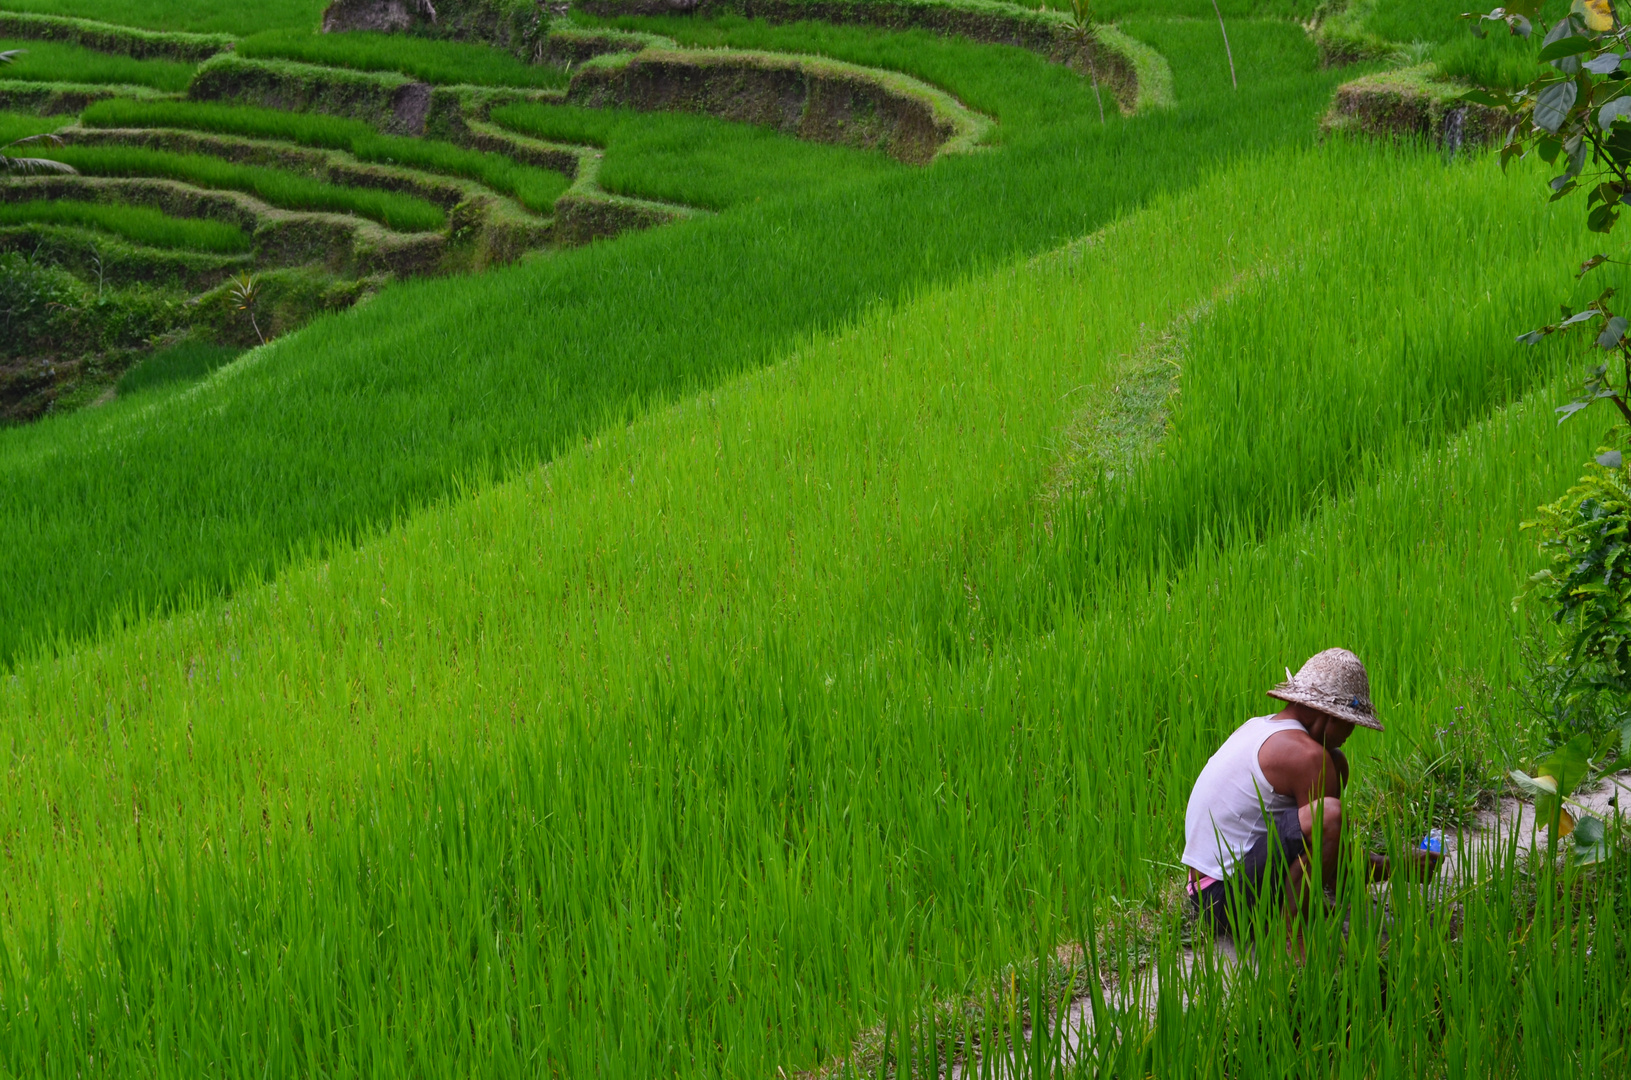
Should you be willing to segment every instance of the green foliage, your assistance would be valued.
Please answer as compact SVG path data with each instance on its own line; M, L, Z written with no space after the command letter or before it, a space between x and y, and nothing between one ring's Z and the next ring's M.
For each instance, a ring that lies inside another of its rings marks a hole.
M501 154L468 149L435 140L383 135L364 122L314 113L293 113L274 109L192 102L144 102L116 99L95 103L82 114L81 123L97 127L169 127L251 137L284 140L315 147L344 150L367 162L401 165L475 180L514 198L533 211L546 214L569 183L561 174L516 162Z
M95 51L78 45L45 41L6 39L0 41L0 50L21 50L21 54L4 68L4 77L9 79L92 84L118 84L148 86L161 90L177 92L185 90L196 68L194 64L158 59L138 59Z
M0 254L0 347L7 356L31 351L61 335L69 316L70 306L76 301L81 290L77 281L66 272L15 253Z
M324 34L301 30L278 30L260 33L238 42L237 53L247 58L272 58L371 71L396 71L434 84L465 84L530 88L562 88L569 82L566 71L546 64L525 64L505 50L490 46L396 34L359 32Z
M1623 198L1631 197L1631 75L1621 68L1622 55L1631 47L1631 30L1617 20L1609 0L1576 0L1572 8L1549 28L1536 55L1538 66L1528 81L1508 95L1473 90L1466 99L1505 112L1511 120L1510 134L1500 153L1502 164L1533 154L1560 171L1549 183L1552 201L1561 200L1582 187L1587 191L1585 224L1590 231L1607 234L1617 225ZM1564 420L1599 400L1611 401L1625 421L1631 424L1631 340L1626 317L1616 313L1611 287L1577 310L1564 307L1562 319L1522 335L1519 340L1533 345L1557 331L1592 328L1596 346L1610 358L1589 368L1581 396L1559 410ZM1529 38L1542 11L1541 0L1528 0L1481 16L1468 14L1476 34L1485 35L1484 23L1495 23L1498 32ZM1582 277L1613 260L1599 253L1581 264L1576 276Z
M0 255L0 357L48 356L70 361L83 355L136 346L181 324L184 314L172 296L160 290L139 286L123 289L102 289L86 284L62 269L15 252Z
M1582 479L1561 498L1540 508L1538 517L1524 526L1538 530L1540 551L1547 565L1531 577L1525 595L1547 610L1558 631L1555 643L1541 663L1557 677L1548 689L1554 723L1550 740L1561 745L1573 735L1566 725L1586 718L1592 725L1587 734L1600 739L1605 732L1631 723L1631 485L1619 451L1604 451Z
M270 204L284 209L354 213L402 231L421 231L441 228L447 220L442 210L424 199L395 192L342 186L267 167L236 164L218 158L115 145L72 145L51 149L46 157L64 162L89 175L164 177L208 188L236 190L253 194Z
M0 204L0 224L41 223L86 226L116 235L136 243L167 248L180 248L225 253L249 251L251 238L235 225L215 221L172 217L154 209L116 204L82 202L70 200L32 200L24 202Z
M241 355L242 349L192 340L188 340L156 350L123 374L116 384L120 397L149 393L181 383L195 382Z

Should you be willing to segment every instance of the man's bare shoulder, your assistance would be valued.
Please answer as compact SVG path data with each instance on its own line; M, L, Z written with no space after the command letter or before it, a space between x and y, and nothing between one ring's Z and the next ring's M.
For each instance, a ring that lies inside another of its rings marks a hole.
M1304 730L1285 730L1270 735L1261 745L1258 755L1259 764L1266 778L1278 794L1297 797L1307 790L1324 768L1327 760L1325 748Z

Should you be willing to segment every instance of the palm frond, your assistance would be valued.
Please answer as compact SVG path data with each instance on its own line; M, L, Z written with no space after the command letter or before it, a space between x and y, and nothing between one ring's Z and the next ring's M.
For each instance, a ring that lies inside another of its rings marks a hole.
M64 141L61 136L55 133L41 133L17 139L5 144L1 149L8 149L13 146L42 141L50 142L54 145L63 145Z
M50 172L70 174L77 174L77 169L63 162L39 158L16 157L0 154L0 171L17 172L28 174L39 172Z
M0 65L10 64L19 56L26 53L27 49L20 48L10 50L0 51Z

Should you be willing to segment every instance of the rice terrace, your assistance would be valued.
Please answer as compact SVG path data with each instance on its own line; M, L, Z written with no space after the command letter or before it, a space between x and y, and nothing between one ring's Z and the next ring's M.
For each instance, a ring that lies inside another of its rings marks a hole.
M1631 4L1587 0L1163 0L0 0L0 1012L0 1077L1217 1077L1631 1077L1631 343L1621 202L1631 198Z

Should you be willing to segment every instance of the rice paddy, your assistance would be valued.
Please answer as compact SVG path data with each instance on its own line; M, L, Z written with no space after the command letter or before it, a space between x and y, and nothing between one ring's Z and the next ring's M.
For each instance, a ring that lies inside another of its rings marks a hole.
M426 171L477 180L496 191L515 197L523 206L547 214L568 185L568 179L557 172L521 164L501 154L472 150L435 140L386 135L364 122L317 114L301 114L269 109L187 102L151 102L113 100L96 103L82 113L81 122L88 126L119 128L165 127L289 141L300 145L345 150L364 162L411 166ZM394 220L378 219L398 228L436 228L442 219L421 213L416 219L398 211ZM307 201L277 203L292 208L318 208L308 196Z
M433 83L532 88L560 88L566 86L567 74L563 69L549 65L524 63L508 52L492 46L364 32L328 35L302 30L268 30L243 39L236 49L244 57L284 59L360 70L399 72Z
M0 224L42 223L87 226L139 243L162 247L230 253L250 250L250 239L240 228L222 222L176 218L148 208L119 205L69 201L33 201L0 205Z
M279 169L234 163L207 156L121 146L65 146L41 149L36 155L69 164L83 174L98 176L155 176L184 181L205 188L243 191L284 209L355 213L404 232L437 229L446 221L442 209L420 198L389 191L374 191L318 181Z
M0 70L0 76L13 79L92 84L106 83L144 86L174 92L185 90L193 75L195 65L159 59L137 59L98 52L80 46L56 42L9 39L0 41L0 51L15 51L20 53Z
M1350 70L1324 68L1297 0L1229 0L1226 53L1211 2L1130 0L1104 15L1171 64L1172 107L1100 114L1092 80L1035 52L915 30L703 16L571 18L715 46L820 55L925 80L997 122L985 146L920 165L706 116L457 92L460 121L410 136L351 101L296 111L266 100L101 100L61 118L69 144L45 149L88 175L0 180L97 194L9 198L0 212L168 249L176 305L209 312L109 381L108 401L0 430L0 533L0 688L7 799L0 802L0 1075L809 1077L1010 1076L1613 1075L1626 1059L1628 859L1585 868L1503 848L1438 889L1349 890L1310 923L1300 959L1271 946L1232 971L1213 965L1176 899L1184 804L1199 767L1290 666L1335 643L1364 657L1387 729L1349 742L1362 837L1396 854L1466 798L1441 759L1489 784L1542 749L1521 692L1532 611L1511 601L1539 559L1520 524L1570 484L1604 439L1600 425L1554 422L1588 349L1519 347L1514 333L1624 277L1570 284L1586 246L1575 207L1546 202L1541 169L1421 146L1317 138L1319 115ZM317 35L310 5L223 16L173 0L147 0L117 18L157 28L229 29L268 57L535 92L564 85L499 74L515 55L425 37ZM340 256L282 255L311 212L415 236L444 262L515 227L547 238L508 258L324 277ZM573 213L646 213L666 204L687 215L574 246L547 239ZM129 131L236 140L235 159L97 141ZM448 209L405 192L466 183ZM1071 1008L1091 1018L1072 1049L1057 1039ZM286 216L246 211L231 193L251 193Z

